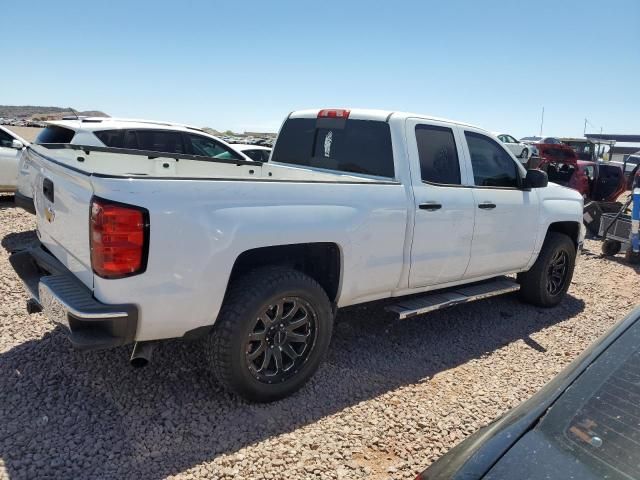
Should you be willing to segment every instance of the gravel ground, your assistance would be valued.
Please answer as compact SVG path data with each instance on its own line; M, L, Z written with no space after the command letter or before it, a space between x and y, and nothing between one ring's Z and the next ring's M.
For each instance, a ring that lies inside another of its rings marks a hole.
M75 352L60 330L51 326L41 314L27 316L24 306L27 296L7 260L11 250L23 248L35 238L33 217L13 208L11 197L0 197L0 404L0 478L126 478L353 479L411 478L462 439L531 395L634 306L638 299L632 285L640 271L624 264L620 256L612 261L600 258L598 242L588 241L567 299L556 309L545 310L521 304L514 296L499 297L405 321L397 321L378 305L348 309L339 314L328 360L305 389L290 398L270 405L249 405L222 391L202 366L202 345L170 341L159 347L149 368L134 370L128 364L129 346L105 352Z

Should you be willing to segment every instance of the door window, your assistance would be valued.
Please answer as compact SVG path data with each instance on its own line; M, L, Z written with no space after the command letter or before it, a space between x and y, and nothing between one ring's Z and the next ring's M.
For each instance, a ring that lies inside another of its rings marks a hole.
M122 148L123 142L123 130L104 130L94 132L94 134L105 146L115 148Z
M451 185L460 185L461 179L459 161L455 142L453 132L450 128L430 125L426 125L418 124L415 129L420 165L422 182Z
M519 174L517 166L511 157L504 148L492 139L484 135L473 132L466 131L465 136L469 148L474 177L474 182L476 186L490 187L504 187L517 188L519 185Z
M185 153L181 132L162 130L128 130L125 135L124 140L124 148L167 153L181 154Z
M252 149L250 150L244 150L243 153L253 160L257 161L266 162L268 161L269 157L269 151L267 150L256 149Z
M6 147L10 148L12 146L13 138L12 136L2 130L0 130L0 146L2 147Z
M229 159L242 160L242 158L235 152L227 148L213 139L199 135L191 134L187 135L191 154L201 156L223 159Z

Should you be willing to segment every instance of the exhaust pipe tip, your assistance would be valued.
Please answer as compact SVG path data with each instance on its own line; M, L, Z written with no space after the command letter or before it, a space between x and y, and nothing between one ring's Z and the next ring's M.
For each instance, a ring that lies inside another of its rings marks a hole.
M155 344L150 342L135 342L133 350L130 359L130 365L135 368L141 368L146 366L150 363L152 354Z
M142 368L148 365L149 363L149 359L141 357L130 358L130 365L135 368Z

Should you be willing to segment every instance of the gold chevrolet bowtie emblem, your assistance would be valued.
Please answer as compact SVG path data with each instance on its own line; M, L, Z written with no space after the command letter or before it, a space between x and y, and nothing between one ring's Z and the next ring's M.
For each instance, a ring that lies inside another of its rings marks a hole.
M48 222L51 223L54 221L55 217L55 212L51 207L47 207L45 210L45 217Z

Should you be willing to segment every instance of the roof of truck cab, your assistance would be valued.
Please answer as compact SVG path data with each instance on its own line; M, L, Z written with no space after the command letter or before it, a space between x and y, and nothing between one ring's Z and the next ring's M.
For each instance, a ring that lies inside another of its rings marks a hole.
M423 114L399 111L395 111L371 109L349 108L344 108L349 111L349 119L368 120L386 121L391 118L417 118L432 121L442 122L486 130L468 123ZM294 111L289 115L289 118L317 118L318 114L321 110L344 110L341 108L319 108L315 109L309 109Z
M86 117L77 119L46 121L47 125L52 125L69 128L75 130L97 130L127 128L165 129L176 130L205 132L200 128L188 125L178 123L138 119L131 119L107 117Z

